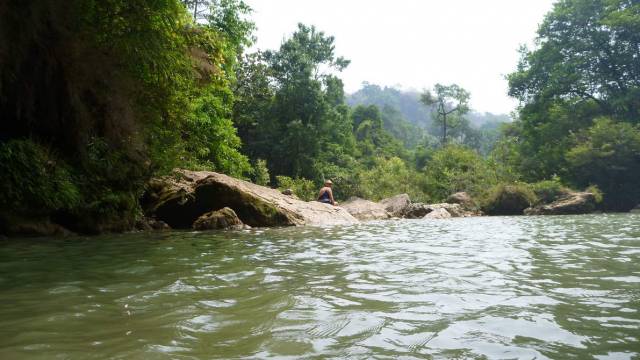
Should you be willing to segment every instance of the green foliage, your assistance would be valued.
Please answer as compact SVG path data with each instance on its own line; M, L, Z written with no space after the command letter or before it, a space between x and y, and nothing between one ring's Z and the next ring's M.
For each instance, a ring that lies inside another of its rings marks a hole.
M305 201L311 201L316 199L318 189L312 181L307 179L302 178L298 178L294 179L286 176L276 176L276 180L278 184L278 189L282 191L282 190L291 189L296 196Z
M640 176L640 127L625 123L617 123L608 118L600 118L595 121L593 126L575 134L572 138L573 146L568 150L566 155L569 166L572 172L571 180L579 186L596 185L603 191L606 197L605 205L613 208L630 209L640 201L640 190L637 185L637 180Z
M378 201L398 194L405 193L409 194L414 201L426 200L426 196L419 188L417 181L417 174L401 159L397 157L393 157L388 159L382 158L377 158L373 167L369 170L363 171L360 176L361 186L361 191L360 196L374 201Z
M49 149L30 140L12 140L8 142L0 144L0 209L13 212L31 211L33 215L44 214L54 211L76 207L80 203L81 197L80 191L73 178L68 165L56 157Z
M532 50L523 48L517 71L508 76L510 93L522 103L517 131L512 136L517 139L516 149L523 178L529 181L541 180L557 174L566 183L579 187L595 184L604 192L605 209L628 210L640 201L640 191L634 183L638 176L637 125L640 118L640 70L638 66L640 33L640 7L632 1L620 0L561 0L556 3L539 28L536 48Z
M597 185L591 185L585 189L585 191L593 194L594 195L596 204L602 204L604 199L604 195L602 191L599 189Z
M442 144L446 145L448 137L448 133L449 128L453 128L460 127L464 122L464 115L470 111L469 107L470 93L458 85L454 84L450 85L446 85L436 84L432 94L430 90L422 94L420 100L426 107L431 107L434 114L434 123L442 126Z
M267 166L266 160L259 159L255 163L254 170L254 174L253 179L255 184L263 186L268 186L270 182L270 175Z
M481 207L484 212L490 215L522 215L524 210L537 202L536 195L527 184L517 183L501 183L492 187L481 199Z
M537 198L539 203L547 204L555 201L566 195L572 190L563 185L558 177L554 177L549 180L545 180L531 184L530 186Z
M457 192L464 191L468 192L473 196L481 193L484 189L497 183L496 175L484 160L474 151L459 145L449 145L434 152L430 161L428 162L423 171L424 176L422 185L424 192L428 194L434 201L443 201L450 195Z

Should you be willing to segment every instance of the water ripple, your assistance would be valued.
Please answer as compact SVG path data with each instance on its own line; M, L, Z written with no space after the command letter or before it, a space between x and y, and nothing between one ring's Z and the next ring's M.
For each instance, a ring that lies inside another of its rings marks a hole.
M126 359L131 358L174 359L348 358L359 359L485 358L558 359L627 359L640 357L640 215L595 215L591 216L466 218L441 221L402 220L370 223L341 227L261 229L233 232L180 232L161 234L141 234L60 240L46 239L0 243L0 358Z

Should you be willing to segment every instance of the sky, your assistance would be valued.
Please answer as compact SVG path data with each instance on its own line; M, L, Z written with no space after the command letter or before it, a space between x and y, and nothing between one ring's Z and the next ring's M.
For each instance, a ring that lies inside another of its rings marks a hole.
M508 97L506 75L515 70L519 58L518 49L522 44L532 45L535 33L545 14L552 9L553 0L300 0L245 0L254 10L251 18L257 25L257 42L253 49L277 49L286 37L292 34L299 22L315 26L328 35L335 36L335 54L351 60L351 65L340 74L348 94L357 91L365 81L374 84L421 91L437 83L446 84L456 83L471 92L471 105L477 112L510 113L518 103Z

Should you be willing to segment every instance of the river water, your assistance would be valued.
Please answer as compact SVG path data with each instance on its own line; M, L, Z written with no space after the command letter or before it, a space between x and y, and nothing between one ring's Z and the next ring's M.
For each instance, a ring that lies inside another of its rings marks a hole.
M348 358L353 359L475 358L480 359L640 359L640 215L618 214L554 217L489 217L442 220L399 220L340 227L259 229L233 232L179 232L62 239L15 240L0 242L0 359L300 359Z

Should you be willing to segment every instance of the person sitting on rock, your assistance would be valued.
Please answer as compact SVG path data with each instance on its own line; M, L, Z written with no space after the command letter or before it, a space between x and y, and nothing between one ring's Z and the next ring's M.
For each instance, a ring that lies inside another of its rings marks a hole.
M328 204L331 204L335 206L337 205L337 202L335 202L332 191L332 184L333 184L331 180L326 180L318 195L317 201Z

